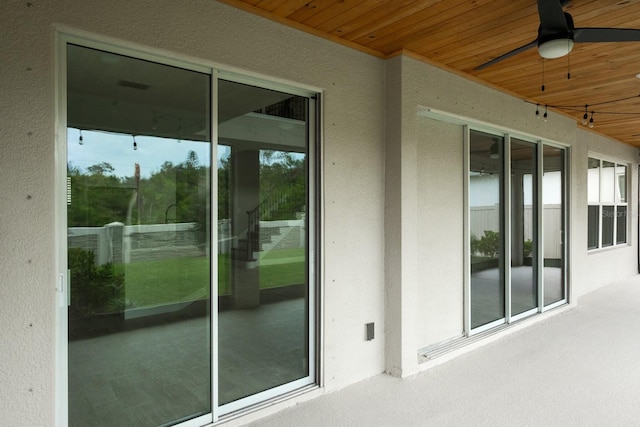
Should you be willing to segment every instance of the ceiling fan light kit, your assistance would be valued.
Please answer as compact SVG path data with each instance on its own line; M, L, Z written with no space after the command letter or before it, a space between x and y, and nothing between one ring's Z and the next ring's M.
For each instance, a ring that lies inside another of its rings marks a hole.
M545 59L554 59L566 56L572 51L575 43L620 42L640 42L640 29L618 28L575 28L572 15L562 10L570 0L537 0L539 23L537 39L490 60L474 69L480 70L537 46L539 55ZM536 105L535 117L540 118L540 106L544 104L544 112L543 116L545 123L548 119L547 108L554 108L568 113L577 112L583 112L580 123L584 126L593 129L595 125L594 118L595 111L589 111L589 104L583 107L571 106L558 106L531 102ZM621 111L598 111L599 114L630 115L640 115L639 112ZM635 98L635 96L601 102L596 105L611 104ZM543 81L540 91L545 92L544 77L544 60L543 63ZM569 68L566 77L570 79ZM640 78L640 73L635 76Z
M539 20L538 36L535 40L510 51L482 64L474 69L480 70L537 46L540 56L547 59L559 58L568 54L573 48L574 43L615 42L629 42L640 41L640 29L610 28L575 28L572 16L568 13L563 11L563 6L569 1L563 0L537 0Z
M573 39L567 38L561 38L557 39L554 39L539 43L538 52L540 56L546 59L553 59L562 57L566 55L573 49L574 43Z

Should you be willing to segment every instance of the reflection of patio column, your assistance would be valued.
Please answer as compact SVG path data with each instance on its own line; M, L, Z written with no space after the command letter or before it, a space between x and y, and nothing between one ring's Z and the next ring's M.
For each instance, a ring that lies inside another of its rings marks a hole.
M232 223L235 247L243 247L239 242L248 238L249 226L247 212L254 210L259 205L259 180L260 176L259 159L259 150L235 150L232 157L233 190ZM252 268L251 259L241 259L237 256L232 258L231 293L233 300L234 308L246 308L258 306L260 298L259 279L259 268ZM254 252L258 252L259 248L254 248Z
M512 211L511 226L511 266L522 266L524 263L524 206L523 173L519 171L514 171L512 176L511 207Z
M124 224L120 222L113 222L105 225L106 234L108 243L108 262L112 264L122 264L124 261L123 251L124 233Z

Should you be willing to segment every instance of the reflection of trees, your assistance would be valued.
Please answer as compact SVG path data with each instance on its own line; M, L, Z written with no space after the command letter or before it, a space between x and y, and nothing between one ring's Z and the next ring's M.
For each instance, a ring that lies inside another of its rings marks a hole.
M167 208L175 204L175 215L169 222L190 222L205 225L207 215L208 175L210 168L200 165L196 152L190 151L185 160L177 165L167 161L155 172L147 178L141 178L137 185L134 176L117 177L112 174L114 169L109 163L104 162L88 167L85 173L73 165L68 166L71 202L68 208L68 227L89 226L100 226L115 221L126 222L128 208L131 197L137 195L141 202L137 203L131 218L139 218L139 224L157 224L167 222ZM207 228L198 226L203 230Z
M500 250L500 233L490 230L484 230L484 235L479 239L473 234L471 234L470 244L471 254L473 256L480 256L493 259L498 258Z
M177 164L167 161L148 177L141 177L138 184L133 174L135 168L132 163L132 176L117 177L111 164L103 162L90 166L84 170L69 164L68 169L70 200L68 207L68 227L101 226L116 221L126 223L128 207L132 197L139 197L139 203L135 203L131 217L139 224L162 224L168 222L195 223L198 230L206 234L210 167L201 165L196 152L190 151L184 161ZM306 203L306 163L304 157L285 152L263 150L260 165L260 200L268 200L285 190L289 193L285 201L279 204L277 209L262 220L291 219L298 212L304 212ZM230 174L231 162L229 157L219 160L218 171L218 219L230 218L231 201Z
M262 217L263 220L274 220L295 218L296 212L305 212L306 198L306 166L304 158L297 158L291 153L279 151L271 151L263 150L261 153L260 176L260 200L267 200L277 195L283 191L287 191L288 196L283 202L279 203L277 209L272 212L266 212L266 217Z
M104 175L113 173L114 169L112 165L110 163L106 162L101 162L101 163L93 165L87 168L88 171L93 175Z
M88 174L83 173L78 167L68 166L68 176L70 185L68 189L70 198L68 208L68 227L91 226L100 226L115 221L125 222L127 214L128 203L132 193L132 188L128 187L122 178L107 174L113 172L113 168L109 163L104 162L87 168Z
M165 162L158 171L153 173L148 179L141 179L139 193L142 200L141 222L145 224L172 222L184 222L204 223L207 215L206 200L208 190L207 179L209 168L204 166L200 166L196 153L190 150L185 161L176 165L171 162ZM175 216L167 219L167 208L175 204Z
M218 219L229 219L231 216L230 206L231 202L230 181L230 157L226 157L219 160L220 165L218 169Z

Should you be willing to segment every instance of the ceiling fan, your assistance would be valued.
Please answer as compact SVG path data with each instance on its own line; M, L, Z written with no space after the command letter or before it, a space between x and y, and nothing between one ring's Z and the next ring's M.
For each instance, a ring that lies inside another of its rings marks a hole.
M640 41L640 29L608 28L575 28L572 16L568 13L563 11L563 7L569 0L537 0L538 11L540 23L537 38L531 42L491 60L475 68L475 70L480 70L536 46L541 57L548 59L558 58L566 55L572 50L574 43L615 42Z

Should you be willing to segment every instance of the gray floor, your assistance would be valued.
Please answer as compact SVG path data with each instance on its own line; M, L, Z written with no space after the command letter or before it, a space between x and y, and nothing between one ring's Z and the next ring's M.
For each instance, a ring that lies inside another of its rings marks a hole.
M640 426L640 275L606 287L581 298L578 306L511 334L475 350L409 378L399 379L381 375L288 409L252 424L261 427L302 426L514 426Z
M209 372L207 332L206 322L201 318L70 342L69 349L69 422L71 427L99 426L155 426L163 424L168 419L180 418L196 412L208 412L208 395L207 391ZM182 360L180 365L175 360Z
M219 320L219 384L220 394L219 401L221 405L258 392L299 379L307 375L307 358L304 351L306 347L305 320L305 299L295 299L261 306L259 309L229 311L221 313Z
M71 427L90 427L155 426L195 414L210 412L210 359L209 326L207 318L197 318L81 340L72 341L69 346L69 414ZM261 306L257 309L225 311L219 315L220 367L219 379L221 404L306 376L304 317L304 299L295 299Z
M609 286L581 298L578 306L410 378L399 379L381 375L283 411L254 423L258 426L500 426L513 425L540 426L635 426L640 424L640 282L639 276ZM206 403L206 360L187 350L206 343L206 325L199 319L72 343L71 412L76 426L156 425L186 409L196 411ZM300 305L287 301L250 312L231 312L221 323L221 329L228 331L226 347L238 346L242 357L221 353L221 363L226 363L225 373L247 372L242 380L227 382L227 388L242 395L241 386L260 388L259 372L266 364L287 359L285 364L271 366L268 371L287 377L299 374L301 354L285 344L290 334L298 340L303 332L281 319L301 317ZM162 364L183 350L184 366L172 371ZM266 325L247 336L233 329L243 323ZM265 329L280 330L277 335L265 335ZM253 351L254 345L264 347L264 352ZM277 329L273 323L278 316L282 322ZM285 366L295 366L287 374ZM221 374L221 384L227 380Z
M500 283L500 272L496 267L476 272L471 274L471 321L472 329L505 317L504 305L504 289ZM533 268L529 266L511 267L511 286L512 312L514 316L537 307L537 293L535 289L533 277ZM545 306L564 299L563 283L561 277L562 272L560 268L547 267L543 269L545 288Z

